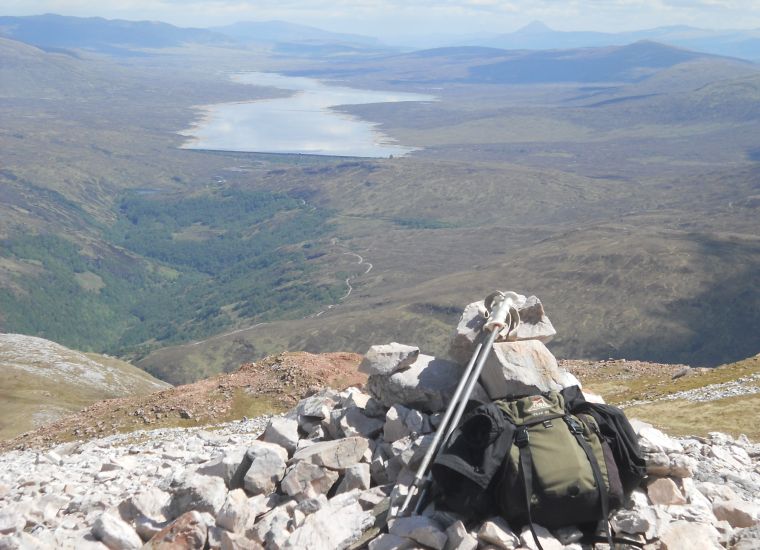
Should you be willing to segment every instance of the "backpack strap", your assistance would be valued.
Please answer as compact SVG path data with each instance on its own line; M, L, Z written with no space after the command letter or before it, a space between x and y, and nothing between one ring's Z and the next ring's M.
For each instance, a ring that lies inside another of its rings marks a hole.
M533 492L533 481L532 472L533 468L532 459L529 446L529 435L526 427L522 426L517 430L515 438L515 443L519 450L520 467L524 484L524 490L528 524L535 542L539 550L543 550L533 524L531 509L531 500Z
M607 541L611 549L614 549L614 543L609 524L609 495L608 495L601 470L593 451L583 436L583 429L580 421L568 415L564 417L571 433L573 434L586 455L589 461L599 493L604 523L607 537Z

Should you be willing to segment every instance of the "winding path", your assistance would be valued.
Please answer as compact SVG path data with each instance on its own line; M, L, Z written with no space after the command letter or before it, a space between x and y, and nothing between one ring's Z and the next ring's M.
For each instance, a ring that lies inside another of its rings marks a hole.
M351 280L369 273L373 268L373 264L365 261L361 255L353 252L343 252L344 255L354 256L357 260L357 265L366 265L365 271L358 275L350 276L345 279L345 283L347 287L347 291L338 301L343 302L349 297L353 290L353 286L351 284ZM267 322L261 322L254 325L215 335L205 339L189 343L188 345L195 346L205 343L212 340L229 336L250 330L260 326L267 325ZM314 318L319 317L328 311L336 307L339 304L331 304L325 309L313 314L303 317L303 319Z

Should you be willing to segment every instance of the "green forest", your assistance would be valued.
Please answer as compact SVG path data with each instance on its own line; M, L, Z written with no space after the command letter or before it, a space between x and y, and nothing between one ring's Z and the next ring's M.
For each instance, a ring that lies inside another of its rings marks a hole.
M0 256L35 267L34 293L22 293L0 288L0 309L5 330L40 335L79 349L136 355L155 347L204 337L244 322L267 320L276 312L277 318L303 316L322 304L335 302L345 290L336 276L334 285L314 285L315 268L307 259L320 254L320 240L330 232L329 212L283 194L226 189L217 189L190 196L130 193L118 201L118 221L104 231L104 240L85 251L64 236L47 234L18 236L1 242Z

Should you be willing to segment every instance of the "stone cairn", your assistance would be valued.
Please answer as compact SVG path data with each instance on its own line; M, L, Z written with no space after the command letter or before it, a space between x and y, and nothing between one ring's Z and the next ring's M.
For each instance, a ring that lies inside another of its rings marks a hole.
M53 548L168 549L291 549L330 550L350 548L454 550L536 548L528 527L511 525L496 515L469 529L457 516L429 505L422 515L392 520L384 533L372 529L385 518L385 508L400 505L471 351L482 319L478 312L482 302L467 306L451 344L452 361L422 355L416 347L393 343L371 347L359 369L370 375L365 392L353 387L341 392L325 390L303 400L285 416L247 420L220 426L214 431L174 429L115 436L60 445L48 451L14 451L0 455L0 550ZM742 437L735 439L715 432L706 438L671 438L646 423L633 422L648 460L648 479L610 519L615 534L640 541L650 550L733 548L739 550L760 549L760 446ZM522 326L514 341L496 342L477 394L481 398L534 386L553 390L578 381L560 369L545 344L555 333L538 300L532 296L521 303ZM552 531L535 526L544 550L583 549L580 530L570 527Z

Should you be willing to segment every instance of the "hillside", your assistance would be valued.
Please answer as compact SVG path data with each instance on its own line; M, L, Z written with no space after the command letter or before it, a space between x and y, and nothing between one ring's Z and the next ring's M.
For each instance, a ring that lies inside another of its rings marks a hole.
M364 384L367 376L356 371L362 355L341 352L316 355L302 352L288 352L243 365L236 371L141 397L112 399L91 405L76 413L4 442L0 442L0 450L48 446L71 440L148 429L210 426L244 417L249 418L284 411L300 399L326 387L337 389ZM760 355L712 369L691 368L687 366L622 360L585 361L581 360L562 360L559 365L575 374L586 389L604 396L609 403L624 407L628 415L651 423L669 433L686 436L703 436L712 431L720 431L737 436L744 434L754 440L760 439L760 430L755 421L760 405Z
M37 16L14 17L6 16L0 17L0 35L45 48L77 48L88 49L116 55L140 55L132 49L166 48L191 43L225 43L231 41L223 35L204 29L186 29L160 22L111 20L98 17L84 18L46 14Z
M558 52L510 52L484 48L446 49L362 60L326 62L196 46L117 64L105 58L63 56L15 44L2 54L20 67L30 55L41 64L29 83L15 70L3 82L12 95L3 105L0 237L0 325L5 331L45 335L70 346L125 357L172 383L187 383L287 349L362 352L370 340L391 340L409 332L430 351L440 352L462 299L478 299L495 288L512 287L545 296L563 327L556 351L563 357L621 357L714 366L756 353L758 252L757 247L757 67L745 62L644 43L628 47ZM199 117L198 105L285 96L289 92L241 85L226 79L229 71L276 70L341 79L343 85L436 94L437 102L357 105L339 110L370 121L400 143L421 148L410 157L374 160L182 150L179 133ZM505 75L501 62L519 62L556 80L529 84L475 81L468 77L485 66ZM59 78L59 96L44 99L46 67L67 72L70 63L94 84L83 99L74 79ZM564 78L580 62L592 77L616 80L578 84ZM436 320L431 326L419 322L431 312Z
M156 379L132 365L108 356L80 353L45 339L15 334L0 334L0 377L3 381L0 391L0 438L5 439L52 422L93 403L112 398L150 394L170 386Z
M560 31L552 29L538 20L516 31L491 38L478 40L476 44L507 49L561 49L623 45L643 40L651 40L678 47L715 54L754 60L760 60L760 32L756 29L725 29L717 30L696 28L684 25L679 25L617 33L581 31Z
M300 352L272 356L256 363L244 364L234 372L217 376L190 384L167 389L165 384L159 387L165 389L146 395L120 398L97 402L76 413L54 421L48 420L45 425L6 441L0 441L0 450L18 447L35 447L76 439L148 429L204 426L284 411L300 399L324 387L340 389L365 382L367 377L356 370L362 356L348 353L339 353L316 355ZM17 435L20 430L0 434L0 440Z

